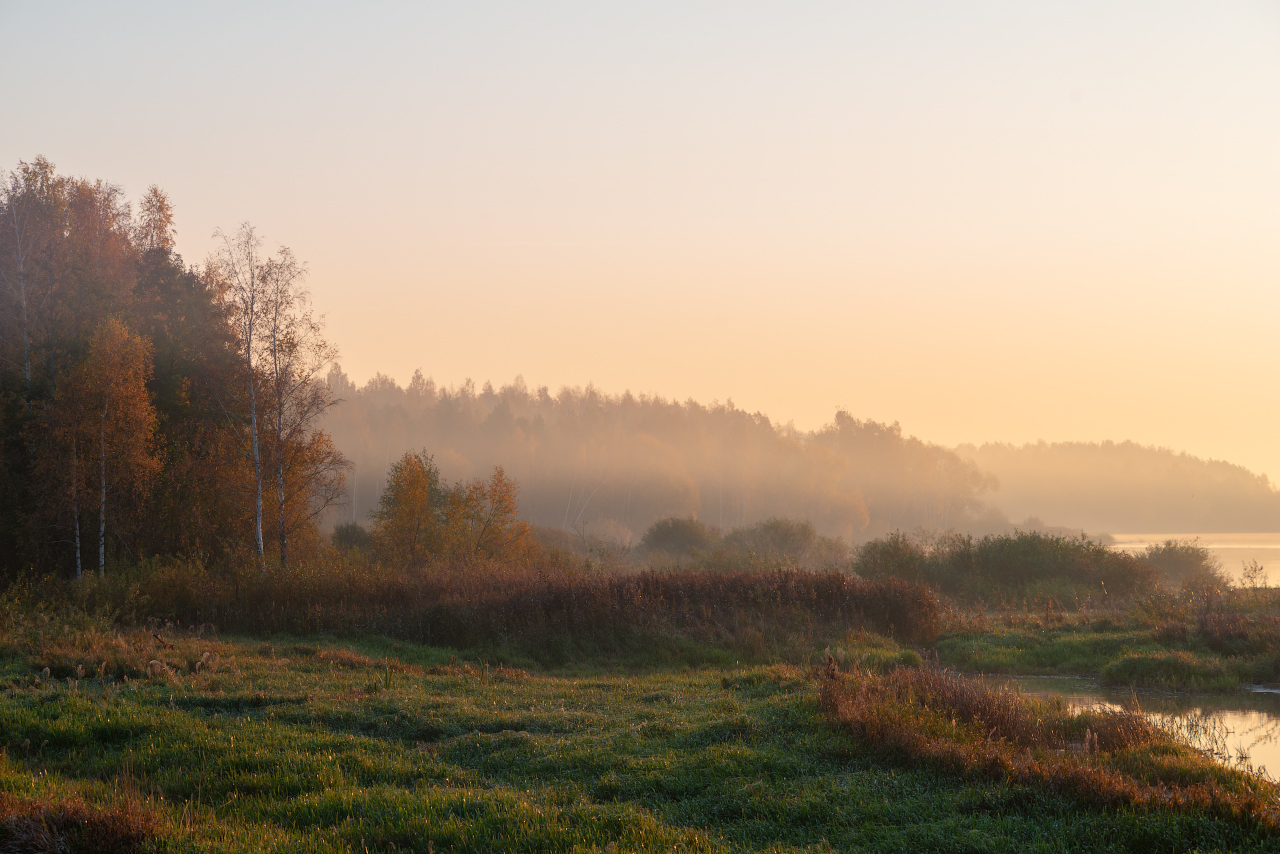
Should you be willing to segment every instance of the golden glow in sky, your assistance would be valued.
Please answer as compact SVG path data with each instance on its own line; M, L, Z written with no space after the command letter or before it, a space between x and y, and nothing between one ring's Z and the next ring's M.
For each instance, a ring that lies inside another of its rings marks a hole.
M175 200L181 252L197 263L213 248L212 230L247 220L310 263L312 291L353 379L381 371L405 382L417 366L443 384L524 377L530 385L578 385L725 401L809 428L829 420L837 405L938 442L1131 439L1241 463L1280 478L1280 341L1280 7L1271 2L698 4L361 4L346 11L286 4L191 9L144 5L64 7L0 2L6 104L0 110L0 167L44 153L64 172L117 181L134 197L154 181Z

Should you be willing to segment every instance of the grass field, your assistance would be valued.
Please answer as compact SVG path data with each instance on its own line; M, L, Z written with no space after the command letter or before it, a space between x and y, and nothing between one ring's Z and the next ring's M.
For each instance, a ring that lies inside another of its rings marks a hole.
M1119 851L1276 850L1277 840L1256 827L1194 814L1132 808L1088 808L1050 788L947 775L873 752L821 717L814 673L794 666L538 674L454 659L448 651L388 641L218 640L174 632L161 641L137 630L99 639L121 659L108 672L136 674L127 681L88 670L62 678L13 653L4 659L0 725L6 744L0 775L10 839L33 830L12 818L26 805L83 804L91 813L129 814L143 846L173 851ZM109 850L105 834L79 850ZM65 644L55 667L69 667ZM117 850L137 850L127 838Z

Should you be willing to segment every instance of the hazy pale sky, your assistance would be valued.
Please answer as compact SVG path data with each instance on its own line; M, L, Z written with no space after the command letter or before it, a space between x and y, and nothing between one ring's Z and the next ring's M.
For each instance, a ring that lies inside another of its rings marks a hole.
M180 251L194 263L213 249L212 230L251 220L271 243L285 243L310 264L312 290L349 374L360 382L379 369L405 383L417 366L443 384L512 380L723 400L808 428L828 421L838 406L938 442L1131 439L1237 462L1280 478L1280 122L1280 3L1269 2L491 3L321 4L1 3L0 169L44 153L64 172L113 180L135 198L150 182L163 186L177 205Z

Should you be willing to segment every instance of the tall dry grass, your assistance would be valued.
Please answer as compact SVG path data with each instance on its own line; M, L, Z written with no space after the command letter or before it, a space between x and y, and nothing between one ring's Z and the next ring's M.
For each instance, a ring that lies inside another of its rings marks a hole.
M860 671L841 673L834 659L828 659L822 678L820 706L825 717L869 748L892 758L969 778L1001 780L1060 793L1084 805L1108 808L1168 809L1209 814L1280 834L1280 790L1267 781L1229 771L1182 745L1152 723L1138 708L1070 710L1062 703L1030 698L934 668L904 668L883 674Z
M42 588L45 601L60 596L75 600L84 612L110 614L119 625L159 620L185 626L212 624L222 632L356 635L373 634L456 648L512 645L534 652L574 646L608 652L644 637L669 636L723 645L745 654L762 656L786 640L816 641L815 633L842 633L858 625L912 644L930 643L942 628L943 610L936 594L925 585L893 579L871 581L840 573L785 569L756 572L679 569L608 575L571 566L537 566L489 562L432 564L421 568L389 567L372 562L340 556L263 575L254 570L218 573L190 563L154 567L132 579Z
M21 797L0 791L0 852L18 854L126 854L148 850L161 834L160 823L155 814L130 799L121 799L110 806L92 806L77 798Z

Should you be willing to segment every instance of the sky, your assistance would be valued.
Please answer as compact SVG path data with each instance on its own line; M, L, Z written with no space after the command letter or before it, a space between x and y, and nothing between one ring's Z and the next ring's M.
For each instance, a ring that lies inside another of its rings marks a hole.
M155 182L176 204L179 251L196 264L214 249L213 232L250 220L271 246L287 245L309 265L311 291L353 380L381 371L405 384L417 367L443 385L512 381L723 401L808 429L827 423L838 407L940 443L1128 439L1236 462L1280 478L1280 3L1269 2L1025 2L267 3L1 3L0 169L44 154L65 173L115 181L134 199Z

